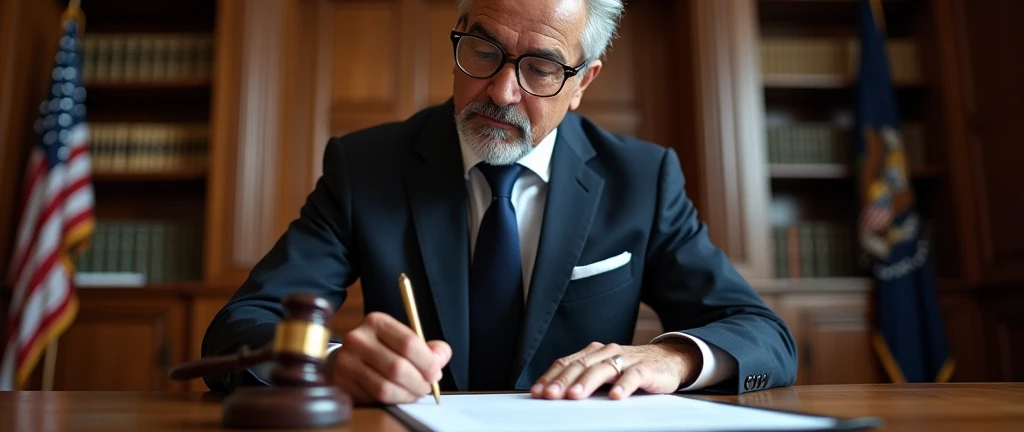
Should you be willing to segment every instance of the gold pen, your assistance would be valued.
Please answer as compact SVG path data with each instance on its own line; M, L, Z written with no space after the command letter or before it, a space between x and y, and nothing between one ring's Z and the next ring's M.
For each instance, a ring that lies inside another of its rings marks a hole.
M416 334L425 342L425 337L421 327L410 280L403 272L399 278L399 283L406 312L410 322ZM433 394L436 404L440 404L440 393L437 381L431 383Z

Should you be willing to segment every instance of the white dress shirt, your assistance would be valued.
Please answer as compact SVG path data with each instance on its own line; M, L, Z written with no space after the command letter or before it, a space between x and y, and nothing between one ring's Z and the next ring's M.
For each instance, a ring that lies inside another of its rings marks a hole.
M548 135L529 153L517 162L524 167L513 187L511 199L516 215L519 234L525 303L536 259L551 170L551 159L557 134L557 127ZM466 146L460 136L460 141L468 198L468 220L470 233L470 258L475 250L477 234L484 214L492 201L492 196L488 182L476 165L481 161L473 151ZM671 337L684 337L694 341L701 353L703 365L697 379L690 385L679 389L683 391L700 389L717 384L734 374L737 366L734 359L719 348L683 332L670 332L658 336L652 342ZM328 353L337 348L341 344L330 344Z

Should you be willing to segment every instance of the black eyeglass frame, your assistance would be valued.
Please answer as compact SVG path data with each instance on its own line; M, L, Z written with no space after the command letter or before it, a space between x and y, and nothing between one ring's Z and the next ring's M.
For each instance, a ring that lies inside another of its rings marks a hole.
M458 31L454 27L451 31L450 37L453 47L453 55L456 65L468 76L478 79L488 79L492 77L502 70L505 64L512 63L515 68L517 82L521 89L529 94L538 97L552 97L558 95L563 88L566 81L573 76L577 76L580 72L589 62L585 61L575 68L564 64L549 58L530 54L516 57L508 54L500 45L477 35ZM458 60L458 44L462 37L472 37L488 43L492 45L498 49L502 56L499 66L489 75L483 77L474 75L465 70ZM554 63L562 67L565 74L559 88L555 92L550 95L538 95L526 89L521 80L520 67L521 62L528 58L535 58Z

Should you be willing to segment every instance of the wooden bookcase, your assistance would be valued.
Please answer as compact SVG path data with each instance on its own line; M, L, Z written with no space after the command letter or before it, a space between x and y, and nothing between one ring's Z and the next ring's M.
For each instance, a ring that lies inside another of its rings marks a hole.
M84 81L88 96L97 222L97 229L90 250L78 261L79 273L109 272L141 275L145 287L200 282L203 277L204 226L207 215L208 154L210 145L213 48L216 2L202 0L139 2L116 0L96 0L83 4L87 19L82 48Z
M856 232L860 208L855 171L853 133L856 105L860 4L859 0L758 0L758 22L765 125L765 140L771 195L770 207L773 244L774 277L785 279L831 278L865 278L869 277L859 259ZM946 166L945 118L937 111L938 77L933 74L936 52L932 41L937 40L929 9L932 5L926 0L883 0L890 69L895 87L914 192L940 277L955 278L960 274L957 264L954 224L943 209L950 193Z

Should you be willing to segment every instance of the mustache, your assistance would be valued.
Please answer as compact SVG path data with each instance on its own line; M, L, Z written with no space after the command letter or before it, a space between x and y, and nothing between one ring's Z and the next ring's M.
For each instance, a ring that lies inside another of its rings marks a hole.
M460 116L465 120L469 120L473 116L478 114L486 116L511 125L521 130L524 134L528 134L531 128L529 119L523 114L510 105L503 106L499 106L489 99L485 101L476 101L469 103Z

